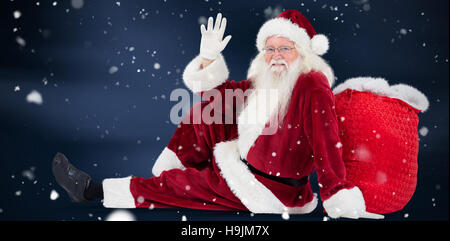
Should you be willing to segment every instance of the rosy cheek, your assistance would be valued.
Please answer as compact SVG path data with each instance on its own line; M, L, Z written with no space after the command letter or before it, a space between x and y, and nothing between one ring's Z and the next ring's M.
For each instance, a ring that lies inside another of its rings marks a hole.
M297 58L297 56L293 56L291 57L290 57L288 61L289 63L293 63Z

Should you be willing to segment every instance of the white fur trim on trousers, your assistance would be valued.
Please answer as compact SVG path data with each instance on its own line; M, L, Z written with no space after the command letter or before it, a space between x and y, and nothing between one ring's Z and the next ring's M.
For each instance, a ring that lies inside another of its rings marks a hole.
M114 178L104 179L102 183L104 196L103 206L107 208L136 208L135 203L134 197L132 195L130 190L130 186L131 176L130 177L120 178Z
M181 161L178 159L177 155L173 151L166 147L165 147L157 159L152 169L152 172L154 176L160 176L160 174L164 171L165 171L173 169L178 169L185 170L185 168Z

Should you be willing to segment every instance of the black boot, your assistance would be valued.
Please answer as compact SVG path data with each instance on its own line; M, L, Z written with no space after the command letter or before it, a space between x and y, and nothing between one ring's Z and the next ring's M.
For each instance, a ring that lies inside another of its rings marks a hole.
M57 153L54 158L52 163L52 167L53 173L57 182L60 186L66 190L71 200L76 203L80 203L90 201L86 198L84 194L86 190L90 185L92 181L91 177L86 173L74 167L62 153Z

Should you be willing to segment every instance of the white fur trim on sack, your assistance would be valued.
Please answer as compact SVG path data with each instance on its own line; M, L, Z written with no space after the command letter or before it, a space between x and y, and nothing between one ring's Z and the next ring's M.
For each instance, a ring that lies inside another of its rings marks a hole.
M202 62L202 57L198 56L191 61L186 67L183 74L183 80L186 86L192 91L196 93L213 89L218 86L225 82L228 78L229 74L228 68L222 55L218 55L220 56L204 69L200 69Z
M238 149L237 140L233 140L216 144L214 148L214 155L222 176L226 181L230 189L248 210L254 213L275 213L280 214L285 213L300 214L313 212L317 205L317 198L315 194L312 201L301 207L286 207L270 190L257 180L253 174L249 170L247 166L241 161Z
M317 34L311 39L305 29L300 27L289 20L284 18L275 18L266 22L260 29L257 36L256 46L259 51L262 51L265 46L266 41L268 37L275 36L282 36L287 38L299 45L305 47L309 49L317 55L321 55L325 54L328 50L329 46L329 42L326 36L321 34Z
M104 197L103 202L103 206L107 208L136 208L134 198L131 193L130 189L130 185L131 177L127 177L123 178L114 178L104 179L102 183Z
M364 77L360 77L356 78L352 78L347 80L343 83L335 87L333 91L335 95L341 93L347 89L351 89L359 91L368 91L374 94L387 97L399 99L407 103L413 107L424 112L429 109L429 102L426 96L421 92L415 88L408 85L403 84L399 84L390 86L386 80L382 78Z
M165 147L157 159L152 169L152 172L154 176L160 176L160 174L164 171L170 170L173 169L179 169L184 170L186 169L177 156L174 152L166 147Z

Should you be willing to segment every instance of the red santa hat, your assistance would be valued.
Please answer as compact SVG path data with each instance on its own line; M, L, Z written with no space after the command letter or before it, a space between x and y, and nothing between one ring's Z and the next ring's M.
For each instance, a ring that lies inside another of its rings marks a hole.
M323 55L329 50L329 43L328 39L325 35L317 34L309 21L301 13L296 10L286 10L280 14L275 18L268 21L260 28L257 38L256 44L259 51L262 51L265 46L265 43L268 37L280 35L287 38L299 45L310 50L312 52L318 55Z

